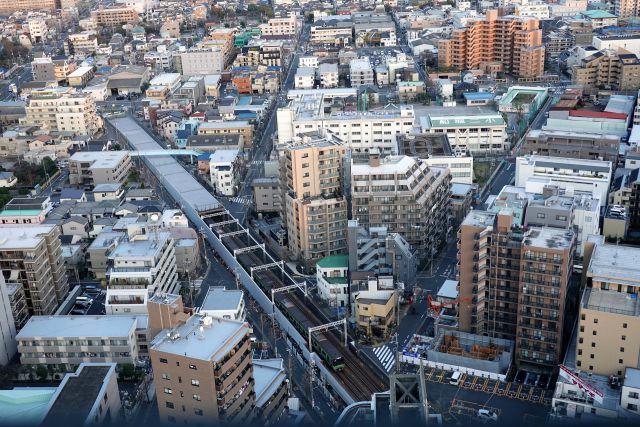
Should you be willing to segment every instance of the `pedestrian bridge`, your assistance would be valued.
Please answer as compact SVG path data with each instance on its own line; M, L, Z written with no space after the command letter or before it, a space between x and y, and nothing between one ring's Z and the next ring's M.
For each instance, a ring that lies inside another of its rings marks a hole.
M133 150L129 151L130 156L137 157L147 157L168 156L166 155L175 156L198 156L204 153L203 151L192 149L159 149L157 150Z

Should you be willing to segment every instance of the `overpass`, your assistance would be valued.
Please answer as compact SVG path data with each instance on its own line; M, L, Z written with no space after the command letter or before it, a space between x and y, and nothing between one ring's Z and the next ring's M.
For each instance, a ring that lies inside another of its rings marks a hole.
M204 153L203 151L194 149L159 149L155 150L133 150L129 151L130 156L135 157L146 157L173 156L194 156L196 157Z

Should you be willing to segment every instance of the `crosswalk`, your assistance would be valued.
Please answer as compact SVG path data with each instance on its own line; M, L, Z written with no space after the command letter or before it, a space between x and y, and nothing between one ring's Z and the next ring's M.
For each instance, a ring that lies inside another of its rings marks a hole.
M386 345L381 345L383 346L373 348L373 352L380 362L386 372L390 372L393 367L395 363L395 355L393 351Z
M261 165L266 161L262 160L254 160L250 162L251 167L252 166L257 165Z
M247 206L252 204L252 197L250 196L239 196L229 199L234 203L247 205Z

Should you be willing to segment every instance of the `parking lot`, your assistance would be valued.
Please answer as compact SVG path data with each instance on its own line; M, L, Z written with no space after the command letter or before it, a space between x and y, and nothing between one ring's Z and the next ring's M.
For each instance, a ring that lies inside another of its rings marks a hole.
M513 382L503 382L496 380L470 375L462 373L458 387L464 389L477 392L481 392L493 395L505 397L511 399L516 399L542 405L550 405L552 392L549 390L525 384L521 384ZM434 368L430 368L425 371L426 379L431 382L436 382L444 384L449 384L452 372Z
M105 308L104 304L106 296L106 291L99 289L86 289L76 300L76 302L68 314L75 315L101 315L105 314Z

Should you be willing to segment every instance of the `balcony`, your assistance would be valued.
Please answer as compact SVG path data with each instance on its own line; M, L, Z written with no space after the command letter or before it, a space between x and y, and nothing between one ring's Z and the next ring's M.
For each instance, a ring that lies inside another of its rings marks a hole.
M524 310L520 310L520 315L531 318L536 319L540 319L552 321L559 321L559 316L557 315L553 315L540 312L535 312Z
M543 308L554 310L559 310L561 306L557 303L541 302L539 302L525 298L524 298L520 300L520 304L522 305L534 307Z

